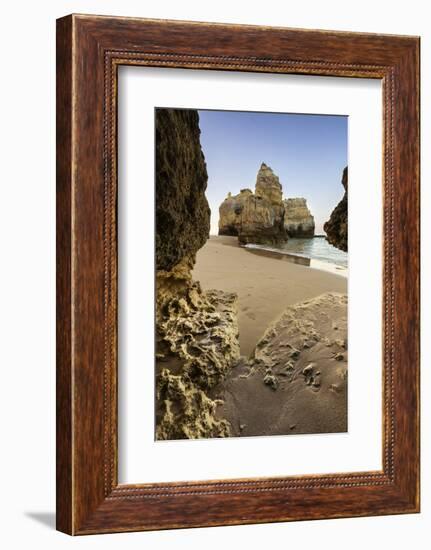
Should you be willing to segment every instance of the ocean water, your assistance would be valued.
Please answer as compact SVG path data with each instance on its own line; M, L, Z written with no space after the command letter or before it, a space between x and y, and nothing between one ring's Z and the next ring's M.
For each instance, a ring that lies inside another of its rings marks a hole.
M346 267L348 266L348 254L340 250L328 243L324 237L313 237L315 238L299 239L293 238L289 239L287 243L277 246L265 247L267 246L251 245L254 247L269 250L273 250L282 251L286 253L336 265Z

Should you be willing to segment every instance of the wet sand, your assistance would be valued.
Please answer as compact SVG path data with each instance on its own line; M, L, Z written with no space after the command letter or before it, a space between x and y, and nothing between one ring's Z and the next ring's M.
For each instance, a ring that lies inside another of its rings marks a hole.
M336 274L291 262L281 255L261 252L240 247L236 237L211 236L203 248L198 251L192 278L201 282L203 290L216 289L237 293L238 297L238 317L241 353L246 356L252 353L256 344L271 323L281 316L288 306L316 297L327 292L347 293L347 278Z
M217 388L214 396L222 401L218 413L220 417L229 420L232 436L286 435L291 434L336 433L347 431L347 296L331 292L287 308L283 315L269 327L256 349L253 360L246 362L241 361L228 374L222 384Z

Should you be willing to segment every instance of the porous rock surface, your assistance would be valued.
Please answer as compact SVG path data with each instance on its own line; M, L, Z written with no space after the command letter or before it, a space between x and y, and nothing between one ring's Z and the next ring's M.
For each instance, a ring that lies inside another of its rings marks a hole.
M236 311L236 295L220 291L203 292L198 282L193 281L191 275L197 250L205 243L209 235L210 211L205 194L207 175L205 161L200 144L199 115L193 110L157 109L156 114L156 439L170 439L224 437L230 435L230 425L226 420L217 418L216 410L220 403L207 395L210 388L220 382L239 357L238 329Z
M157 109L156 114L156 259L157 269L169 270L184 257L195 254L197 250L203 246L209 236L210 218L210 209L205 194L208 178L205 160L200 143L199 116L197 110L177 109Z

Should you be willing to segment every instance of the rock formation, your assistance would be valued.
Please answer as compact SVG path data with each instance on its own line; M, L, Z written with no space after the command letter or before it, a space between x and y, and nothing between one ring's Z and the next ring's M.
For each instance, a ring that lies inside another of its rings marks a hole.
M253 192L249 189L241 189L240 193L234 196L229 191L228 195L219 208L219 235L237 236L241 233L242 225L242 214L246 204L249 199L254 198Z
M264 198L273 204L280 205L282 202L282 188L278 176L263 162L256 177L255 192L256 197Z
M249 189L242 189L240 193L232 197L230 192L219 208L219 235L230 235L237 236L241 244L253 243L258 244L277 244L287 241L287 234L284 225L284 207L282 197L282 188L279 179L270 168L263 162L256 177L255 194Z
M332 213L329 220L325 223L323 228L327 235L327 241L334 246L346 252L347 252L348 248L348 171L347 166L343 171L342 180L342 184L345 190L343 198L335 208Z
M209 236L210 218L210 210L205 194L208 179L205 159L200 144L199 116L196 110L174 109L157 109L156 114L156 257L157 269L169 270L183 258L188 255L192 255L203 246Z
M215 384L220 382L239 357L238 329L236 314L236 295L220 291L203 292L198 282L193 281L191 275L197 250L205 243L209 235L210 211L205 194L207 175L204 156L201 149L198 112L191 110L157 109L156 117L156 439L223 437L230 434L230 424L215 415L219 402L210 398L208 392Z
M315 225L313 216L307 206L306 198L290 198L284 200L285 214L285 219L284 223L288 236L292 238L310 238L314 237Z

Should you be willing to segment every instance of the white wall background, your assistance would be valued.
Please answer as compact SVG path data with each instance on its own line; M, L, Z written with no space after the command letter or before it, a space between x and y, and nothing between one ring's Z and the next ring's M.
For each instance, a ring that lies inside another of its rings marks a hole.
M428 2L417 0L404 1L394 0L350 2L335 0L303 0L299 2L278 2L274 0L253 4L250 0L206 2L199 0L162 0L142 2L135 0L56 0L40 2L10 1L2 5L0 39L2 43L2 81L0 89L1 172L0 229L1 256L0 287L1 382L0 411L1 434L0 541L6 549L33 547L47 549L78 548L188 548L248 547L252 549L270 545L312 548L316 546L349 549L384 546L392 549L427 548L431 521L430 420L431 350L423 345L422 368L423 405L422 414L423 437L422 514L417 515L174 531L71 538L54 531L55 368L55 195L55 19L71 12L273 25L297 27L422 35L422 238L424 255L422 265L423 335L431 331L431 216L427 215L431 207L430 165L426 152L431 150L430 98L431 94L431 30L429 25Z

